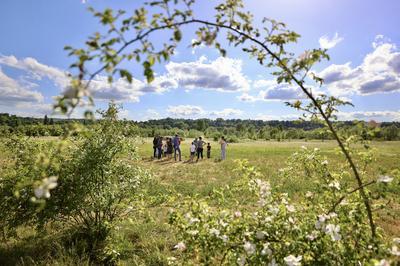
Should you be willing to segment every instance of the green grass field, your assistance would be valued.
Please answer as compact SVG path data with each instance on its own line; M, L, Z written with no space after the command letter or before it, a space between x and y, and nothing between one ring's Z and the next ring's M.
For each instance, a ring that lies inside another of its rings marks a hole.
M326 156L332 168L343 167L345 162L336 149L336 143L332 141L287 141L283 142L267 141L253 141L229 144L227 151L227 160L222 162L218 160L220 153L219 145L215 142L211 142L212 148L211 159L204 159L196 163L187 163L189 156L189 140L185 140L182 144L182 163L167 159L155 160L151 157L153 152L151 139L142 139L139 144L140 164L152 172L154 179L146 191L151 197L151 202L128 222L121 223L121 233L127 241L125 245L129 251L122 257L121 265L164 265L168 257L174 255L170 248L176 243L175 233L168 223L168 210L187 196L196 196L200 198L205 198L212 194L213 190L233 183L237 177L235 170L235 159L246 159L260 170L276 189L295 197L310 189L310 183L306 180L281 180L277 174L279 169L285 166L285 162L291 154L301 149L301 146L320 149L322 154ZM28 228L22 228L20 235L21 239L9 241L0 245L0 264L32 264L36 263L41 265L57 263L63 265L86 264L85 258L81 258L72 251L66 251L51 245L35 234ZM400 142L374 142L370 145L376 149L376 159L367 170L367 174L363 179L368 180L376 177L382 169L392 169L400 167ZM391 198L385 209L378 211L378 222L384 229L387 237L400 236L400 220L395 218L400 216L399 191L392 191L389 196ZM234 201L241 201L240 197ZM225 204L234 204L232 201ZM49 231L55 230L52 226ZM361 145L356 148L362 149Z

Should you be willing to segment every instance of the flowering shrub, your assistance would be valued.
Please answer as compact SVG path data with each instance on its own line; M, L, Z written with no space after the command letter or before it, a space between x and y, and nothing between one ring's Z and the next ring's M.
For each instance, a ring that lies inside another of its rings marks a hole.
M398 253L397 244L392 247L385 243L379 229L377 236L372 237L364 207L358 193L350 193L344 188L345 184L344 180L347 174L344 170L334 171L330 169L328 161L321 155L319 150L303 148L290 157L286 168L282 169L279 174L281 178L289 177L295 179L307 176L310 181L316 182L313 191L309 191L292 199L285 193L279 193L270 186L269 180L245 161L239 161L242 180L238 180L235 190L236 195L250 193L254 196L248 201L243 203L241 208L228 208L219 206L212 206L204 200L193 199L185 202L170 213L170 223L176 228L180 235L181 242L176 245L177 258L171 261L176 264L186 264L188 260L195 264L256 265L352 265L360 263L364 266L398 261ZM227 194L232 193L228 189L218 193Z
M122 218L135 210L135 203L140 196L140 189L142 185L150 176L147 172L132 163L136 156L136 149L131 142L124 137L124 130L119 123L114 123L117 113L116 107L111 104L109 110L103 113L103 120L93 127L82 131L75 137L68 138L60 144L46 143L21 139L15 140L14 151L15 157L6 172L6 177L0 181L0 194L3 200L1 206L0 223L7 236L14 233L19 225L33 225L39 228L49 222L60 222L71 228L77 240L84 250L92 252L95 258L101 258L106 261L114 260L120 255L119 251L113 249L111 236L113 227Z

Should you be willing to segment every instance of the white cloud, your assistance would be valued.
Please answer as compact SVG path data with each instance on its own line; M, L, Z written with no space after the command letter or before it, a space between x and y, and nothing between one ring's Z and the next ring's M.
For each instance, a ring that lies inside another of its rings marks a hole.
M264 114L258 113L253 119L266 121L277 120L295 120L299 119L300 116L295 114L277 115L268 114Z
M202 115L205 113L202 107L198 106L190 105L179 105L175 106L168 106L167 111L170 114L177 117L195 117L201 115Z
M358 94L363 95L379 93L387 93L400 91L400 54L395 44L381 42L382 37L378 35L377 39L374 43L374 51L366 55L363 61L359 66L352 68L350 62L342 65L330 65L318 74L321 77L325 80L325 84L330 92L336 96Z
M178 105L176 106L168 106L167 111L167 113L176 117L196 118L203 117L222 117L220 118L237 117L243 115L243 111L238 109L230 108L226 108L221 110L205 111L203 107L192 105ZM159 119L159 116L155 117Z
M279 84L274 80L257 80L253 82L253 87L260 89L257 95L251 95L246 92L239 96L238 95L238 99L245 102L266 101L287 101L301 99L306 99L306 96L299 87L283 83ZM311 86L307 86L307 88L311 88L314 94L318 94L319 90L315 87Z
M0 67L0 105L13 105L19 102L37 102L35 103L43 102L44 97L40 92L36 91L32 91L30 88L11 78L4 73Z
M214 90L227 92L246 91L249 89L249 82L242 72L242 60L220 57L213 61L207 63L205 57L201 57L200 60L193 62L180 62L182 63L171 62L166 65L166 68L168 72L168 76L173 77L178 83L178 85L184 89L197 89L195 88Z
M223 118L228 117L237 117L243 114L243 111L238 109L229 108L225 108L225 109L217 111L212 111L208 114L211 116L214 116Z
M28 78L35 80L40 80L43 78L47 78L53 81L58 87L62 88L66 87L69 83L68 76L67 78L66 73L59 69L58 68L46 65L39 62L36 59L29 57L22 59L18 59L14 56L8 56L0 55L0 65L5 65L9 67L14 68L25 71L29 74Z
M137 79L133 79L131 84L122 78L116 79L112 84L108 84L107 77L103 76L98 76L93 79L91 84L90 91L94 98L100 100L106 100L104 101L114 100L117 102L139 102L139 98L146 93L162 93L169 90L177 87L177 84L175 80L165 76L161 76L155 79L155 81L150 84L144 82Z
M362 120L366 121L373 120L380 122L391 121L400 121L400 110L396 111L391 111L385 110L383 111L366 111L344 112L339 112L337 115L339 120Z
M331 38L330 38L326 35L319 38L319 43L321 48L324 49L330 49L334 47L344 39L343 37L339 37L338 33L336 32L334 36Z

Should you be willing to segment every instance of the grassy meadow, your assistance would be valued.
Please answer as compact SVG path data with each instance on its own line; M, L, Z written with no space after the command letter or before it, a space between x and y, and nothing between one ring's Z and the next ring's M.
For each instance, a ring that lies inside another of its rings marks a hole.
M213 190L231 185L238 179L238 175L234 170L236 166L235 159L247 159L252 165L256 166L271 183L273 187L294 197L301 197L312 185L311 180L279 179L278 170L285 166L285 162L291 154L299 150L303 146L310 148L319 148L328 161L332 168L343 167L345 160L338 154L335 141L286 141L282 142L270 141L252 141L229 144L227 150L227 161L219 161L220 151L218 143L206 140L212 144L211 159L204 158L197 163L188 163L190 139L182 142L182 162L176 162L165 158L158 160L153 159L152 139L141 139L138 144L140 158L138 163L151 172L153 176L151 183L146 189L148 197L145 204L131 217L120 225L121 244L127 252L122 256L121 265L166 265L169 256L178 256L171 248L177 243L174 230L168 225L168 210L173 207L187 196L194 196L200 199L209 198L212 203ZM70 250L66 250L57 245L64 238L57 225L49 225L46 229L50 234L43 238L39 233L35 233L29 228L21 228L18 237L0 244L0 265L47 265L51 264L64 265L88 264L88 259L79 255L72 246ZM366 171L365 179L369 180L376 177L382 169L393 169L400 166L400 142L372 142L371 146L376 148L376 159ZM388 237L400 236L400 212L399 191L392 191L385 209L378 210L378 222L384 229ZM231 205L240 204L245 205L246 195L237 195L232 198L228 198L224 204ZM0 163L4 163L7 157L6 147L2 147L1 159ZM52 139L40 140L43 141L55 141Z

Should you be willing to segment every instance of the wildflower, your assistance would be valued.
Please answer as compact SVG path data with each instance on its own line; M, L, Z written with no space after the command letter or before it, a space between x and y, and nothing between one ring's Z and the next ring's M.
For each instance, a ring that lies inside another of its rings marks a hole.
M173 265L177 259L174 257L169 257L167 258L168 264L169 265Z
M239 211L235 211L234 213L234 217L237 218L238 218L242 217L242 213Z
M301 149L306 150L307 150L307 147L303 145L302 147L301 145Z
M330 218L330 217L324 214L318 216L318 220L315 225L316 229L320 229L323 228L323 224L324 225L326 220Z
M243 256L242 256L238 258L237 261L238 265L242 266L245 265L246 261L246 258Z
M380 183L389 183L393 181L393 177L392 177L385 175L381 175L377 177L379 178L378 179L377 182Z
M319 148L314 148L314 152L320 151L319 150Z
M220 219L219 224L223 227L225 227L229 224L225 222L221 220Z
M312 192L308 191L307 191L305 195L307 198L312 198L314 194Z
M256 249L256 248L255 244L253 244L249 242L245 242L244 246L243 244L244 249L248 255L251 255L255 253Z
M340 230L340 226L339 225L329 224L325 227L325 232L329 235L330 235L333 241L337 241L341 240L341 235L339 234Z
M328 187L332 187L338 189L336 190L340 190L340 183L338 181L334 181L328 185L330 186Z
M390 251L391 254L395 256L400 256L400 251L397 246L392 246L392 249Z
M182 242L177 243L174 247L174 249L181 251L184 251L186 249L186 245Z
M220 235L220 231L218 229L212 228L209 230L209 233L212 235L219 236Z
M263 248L261 252L261 255L268 255L268 256L272 255L272 251L269 247L269 243L265 243L263 246Z
M385 260L386 259L382 259L382 260L375 262L375 264L373 265L378 266L390 266L390 262Z
M266 237L267 233L264 231L257 231L256 234L256 238L260 240L264 239Z
M287 205L286 208L289 212L295 212L295 207L292 205Z
M400 238L393 238L393 242L397 244L400 244Z
M317 238L318 234L318 231L315 230L310 233L312 234L309 234L305 237L308 237L306 238L312 241Z
M55 188L58 184L57 183L57 178L56 176L52 176L48 178L44 178L42 181L42 184L38 187L34 189L34 193L37 198L41 198L45 197L46 198L50 198L50 190Z
M286 263L286 265L291 266L297 266L301 265L300 261L302 260L302 256L298 256L296 257L292 255L285 257L284 260Z
M187 232L189 233L188 234L192 235L196 235L200 232L197 230L191 230Z
M201 221L197 218L190 218L189 223L189 224L193 224Z
M328 161L326 160L325 160L320 163L323 165L328 165Z
M225 244L228 240L229 239L227 235L222 235L221 238L221 239Z

